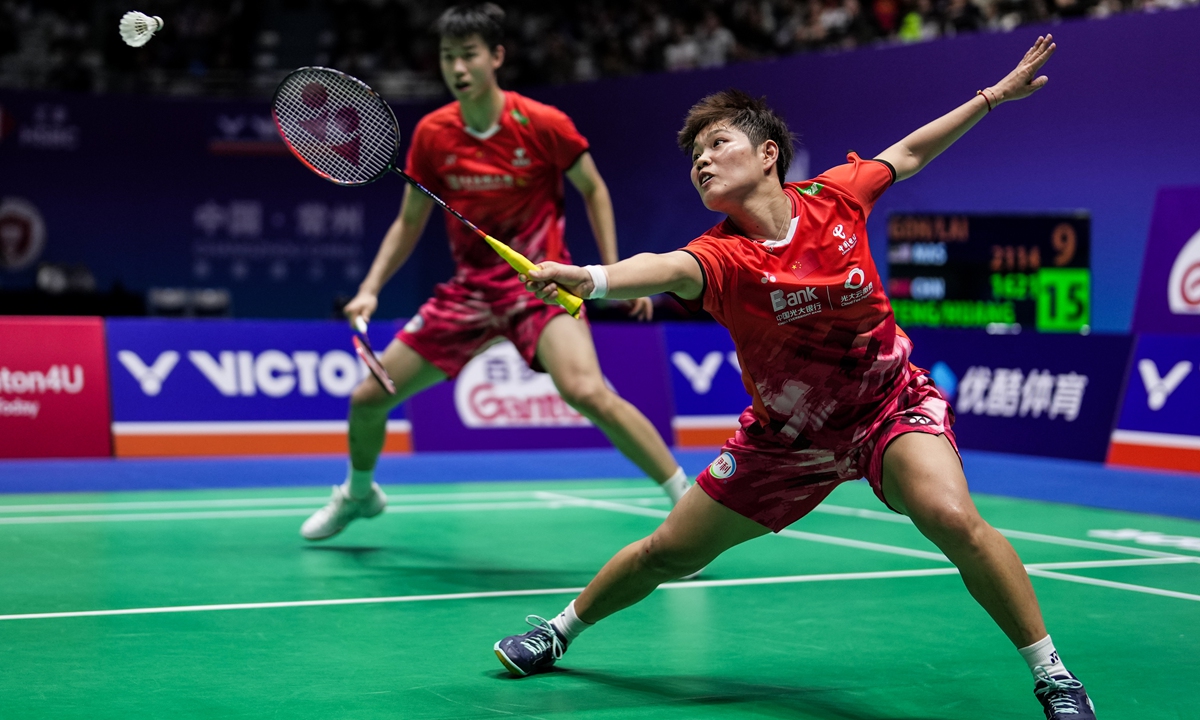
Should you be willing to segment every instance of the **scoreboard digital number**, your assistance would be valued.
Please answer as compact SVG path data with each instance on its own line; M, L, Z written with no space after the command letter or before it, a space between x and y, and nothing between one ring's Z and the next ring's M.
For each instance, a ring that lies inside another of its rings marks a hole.
M894 213L888 219L888 290L898 323L902 327L986 328L994 332L1017 332L1030 327L1040 332L1087 332L1090 324L1090 216L1085 212L1057 214L1015 215Z

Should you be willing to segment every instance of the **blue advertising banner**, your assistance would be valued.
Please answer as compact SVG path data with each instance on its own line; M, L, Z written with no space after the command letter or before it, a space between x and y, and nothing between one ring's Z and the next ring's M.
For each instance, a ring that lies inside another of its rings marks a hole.
M751 402L743 384L740 367L732 339L726 329L714 323L663 323L663 329L670 367L671 385L677 411L673 422L679 446L720 446L738 428L738 416Z
M1134 333L1168 333L1200 335L1200 186L1161 189L1158 193L1146 248L1133 325Z
M260 321L111 319L107 324L107 349L110 367L115 448L117 455L251 454L345 452L348 398L355 386L369 374L355 354L350 341L351 332L344 323L332 321ZM408 450L408 424L400 407L393 414L388 450ZM371 329L372 344L381 349L388 344L396 328L379 321Z
M441 383L411 398L408 413L412 423L414 448L419 451L492 450L608 446L608 439L562 399L548 374L531 371L512 344L506 341L493 345L476 356L453 382ZM592 325L592 332L605 381L622 397L638 407L668 444L672 444L672 409L661 330L655 325Z
M950 398L956 414L954 430L961 447L975 449L1096 461L1105 460L1132 348L1131 336L1022 334L1016 335L987 335L971 331L915 330L908 332L914 343L912 362L929 370L936 384Z
M1200 472L1200 371L1200 336L1140 335L1133 356L1133 364L1117 426L1113 433L1109 459L1110 463Z

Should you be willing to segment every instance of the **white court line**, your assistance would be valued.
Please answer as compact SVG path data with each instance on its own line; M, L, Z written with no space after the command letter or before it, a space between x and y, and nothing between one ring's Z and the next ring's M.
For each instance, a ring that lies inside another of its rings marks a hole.
M21 513L120 510L158 510L302 505L319 507L329 501L329 494L318 497L293 497L160 501L103 502L87 503L57 503L30 505L0 505L0 514ZM389 494L389 500L403 502L428 502L533 499L538 491L534 490L516 491L486 491L455 493L417 493ZM581 497L616 497L625 498L633 496L662 497L666 500L659 488L639 488L573 489L569 491Z
M35 613L0 615L0 621L181 613L200 612L400 603L520 597L580 593L584 588L575 587L421 595L246 603L238 603ZM957 574L957 568L950 567L906 570L835 573L714 580L677 581L661 585L659 589L674 590L792 584L803 583L947 576ZM1030 574L1178 598L1200 601L1200 596L1121 583L1115 583L1053 572L1041 568L1070 566L1075 568L1162 564L1178 561L1163 559L1144 559L1041 564L1027 566Z
M1146 586L1105 580L1043 570L1034 567L1028 570L1029 575L1083 584L1123 590L1139 593L1196 601L1200 601L1200 595L1179 592Z
M150 513L120 513L93 515L57 515L0 517L0 525L24 525L78 523L210 520L217 519L242 519L308 516L314 511L313 507L301 508ZM504 502L423 504L417 505L389 505L385 512L391 514L442 513L447 512L486 512L510 510L557 510L566 507L585 507L574 502L550 499ZM658 504L667 502L667 497L657 498L627 498L627 502L642 504ZM631 508L637 509L637 505L624 505Z
M1003 535L1009 538L1088 549L1092 549L1153 558L1165 558L1188 557L1200 562L1200 557L1175 553L1165 552L1092 541L1075 539L1008 529L995 528ZM911 520L905 516L892 513L822 503L816 507L815 512L895 523L912 525Z
M583 587L425 595L358 598L252 603L175 606L105 610L77 611L0 615L0 621L177 613L233 610L243 610L414 602L499 598L580 593ZM663 584L660 589L693 589L759 585L917 577L956 574L955 568L805 575L698 581L682 581Z
M938 553L851 539L784 529L778 535L815 542L932 560L942 562L949 562L942 554ZM659 518L665 518L669 511L632 507L618 502L573 498L568 495L541 491L538 495L548 500L555 500L583 507L589 507L616 512Z

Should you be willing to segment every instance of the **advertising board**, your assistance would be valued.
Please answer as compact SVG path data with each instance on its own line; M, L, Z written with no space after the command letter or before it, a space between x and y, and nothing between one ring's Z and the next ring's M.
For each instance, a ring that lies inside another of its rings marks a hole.
M37 317L0 317L0 458L61 457L93 457L110 455L109 398L104 345L104 327L101 318Z
M721 446L738 429L738 417L750 403L750 398L743 385L740 367L732 339L726 329L714 323L664 323L663 327L676 413L673 422L678 444L684 447Z
M1145 253L1133 323L1134 333L1170 333L1200 335L1200 187L1161 188L1157 195Z
M1200 336L1140 335L1134 352L1133 362L1117 426L1113 432L1108 461L1114 464L1200 472L1200 343Z
M369 373L354 353L346 324L336 321L252 321L109 319L108 324L108 355L112 373L113 434L117 456L211 455L343 453L347 450L346 430L349 394ZM390 420L386 451L408 451L409 427L402 408L395 409ZM396 328L378 321L371 328L372 344L385 348Z
M954 429L961 448L1099 461L1105 460L1132 348L1132 337L1120 335L1058 335L1023 333L1016 335L989 335L968 331L914 329L908 332L914 343L912 362L928 370L936 384L951 401L956 414Z
M603 434L562 399L548 374L531 371L512 344L505 340L490 347L473 358L453 382L441 383L411 398L408 410L412 422L414 450L436 451L603 447L610 444ZM622 397L640 409L669 445L673 442L671 423L672 411L661 330L654 325L602 324L591 327L605 381Z

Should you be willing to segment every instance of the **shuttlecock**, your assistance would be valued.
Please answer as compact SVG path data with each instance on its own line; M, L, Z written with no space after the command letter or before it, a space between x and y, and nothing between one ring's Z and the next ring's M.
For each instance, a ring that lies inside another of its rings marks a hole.
M160 16L148 16L138 11L132 11L126 13L121 19L119 25L120 33L124 41L129 45L135 47L141 47L147 43L154 33L162 29L164 23Z

